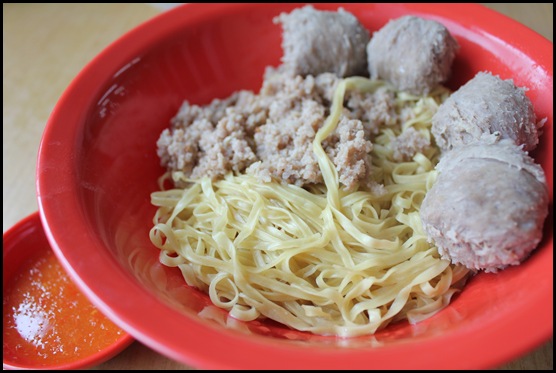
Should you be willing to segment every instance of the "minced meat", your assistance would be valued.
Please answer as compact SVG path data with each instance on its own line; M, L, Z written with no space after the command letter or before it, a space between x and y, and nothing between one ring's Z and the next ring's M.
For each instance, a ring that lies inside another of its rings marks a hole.
M392 158L396 161L409 161L418 153L422 153L431 146L430 140L421 134L414 127L409 127L393 140L391 145L393 152Z
M338 78L332 73L300 76L280 67L267 69L262 87L258 94L248 91L239 91L224 99L217 99L204 106L192 105L185 101L171 123L171 127L163 131L157 143L161 164L171 171L182 171L190 178L210 177L215 180L229 172L240 173L244 172L254 175L264 182L274 179L301 186L323 182L322 176L312 144L317 132L327 117ZM376 134L379 125L395 123L397 114L394 108L395 95L386 90L379 89L373 93L347 92L345 100L345 108L336 129L323 143L323 147L336 167L340 182L351 190L370 175L371 135Z

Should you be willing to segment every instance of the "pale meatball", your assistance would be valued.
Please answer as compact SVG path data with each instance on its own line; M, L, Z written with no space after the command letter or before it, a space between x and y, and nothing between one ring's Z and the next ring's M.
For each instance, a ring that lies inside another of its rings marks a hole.
M418 95L427 94L438 85L446 81L450 75L451 67L459 46L457 42L449 32L445 26L435 21L413 16L404 16L390 21L373 35L367 47L368 68L371 78L385 80L394 85L397 89L410 92Z
M444 150L476 142L491 144L503 139L509 139L518 145L522 145L525 151L531 151L537 146L539 139L539 131L541 124L537 122L531 101L525 94L525 90L515 86L512 79L504 80L487 72L479 72L476 76L451 95L439 108L437 112L433 117L431 131L435 138L437 145Z
M370 34L360 23L354 15L340 8L337 12L317 10L310 5L294 10L290 13L284 13L276 18L275 22L282 24L283 32L282 44L283 50L282 62L286 69L296 75L316 75L327 72L335 74L340 77L359 75L366 75L367 71L366 52L365 48L370 38Z
M424 198L420 212L423 227L432 243L436 245L442 258L461 264L471 269L489 272L496 272L511 265L519 265L536 248L542 237L543 225L548 213L548 193L544 172L538 164L515 144L507 140L491 145L478 144L458 148L445 153L437 167L439 174L435 183Z

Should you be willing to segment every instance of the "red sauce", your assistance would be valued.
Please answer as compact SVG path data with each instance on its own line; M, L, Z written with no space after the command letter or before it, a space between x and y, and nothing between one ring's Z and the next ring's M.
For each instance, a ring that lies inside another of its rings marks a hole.
M13 363L32 364L37 366L69 363L94 354L113 343L125 334L122 330L101 313L78 289L66 273L51 250L46 250L37 260L27 263L4 289L3 300L3 357Z

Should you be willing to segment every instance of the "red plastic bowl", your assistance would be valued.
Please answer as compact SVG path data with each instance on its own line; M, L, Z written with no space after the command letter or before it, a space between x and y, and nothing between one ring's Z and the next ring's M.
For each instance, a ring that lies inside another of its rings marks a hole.
M45 258L51 248L44 232L39 213L35 212L20 221L3 234L3 295L18 282L16 278L21 275L24 269L28 271L39 260ZM98 328L94 336L97 344L101 343L106 346L96 352L80 356L76 354L66 356L62 359L56 359L56 356L47 356L42 360L38 358L30 358L19 351L34 351L27 348L33 348L31 344L26 348L18 349L14 340L6 337L6 329L4 334L3 368L17 370L72 370L89 368L100 364L118 354L130 345L134 340L129 334L124 333L115 340L103 338L107 335L102 329ZM61 334L62 343L72 345L77 337ZM53 328L57 328L65 321L55 318ZM75 298L74 301L82 305L82 298ZM87 316L82 313L74 317L82 317ZM67 291L66 296L73 293ZM84 339L85 344L91 342Z
M201 105L241 89L259 90L265 65L278 65L281 55L281 29L271 19L282 11L290 11L296 4L229 4L216 6L193 4L167 11L123 36L87 65L66 90L49 119L40 148L37 173L39 210L50 241L66 269L92 301L138 340L172 359L201 368L381 369L390 368L438 369L455 368L490 368L514 359L549 339L553 332L553 249L552 214L553 144L553 44L529 29L480 5L400 4L341 4L373 32L392 18L412 14L437 20L445 24L461 44L449 86L454 89L483 69L515 81L517 85L526 87L539 117L547 117L541 142L533 155L543 167L549 180L551 210L541 244L532 257L521 265L496 274L478 274L450 306L432 318L416 325L398 324L372 336L350 339L317 336L289 330L279 325L260 322L242 323L226 318L226 314L212 306L206 295L184 285L180 272L158 264L158 250L151 245L148 235L155 209L150 203L150 193L157 190L157 179L163 172L156 154L156 140L184 99ZM336 10L339 4L320 4L318 8Z

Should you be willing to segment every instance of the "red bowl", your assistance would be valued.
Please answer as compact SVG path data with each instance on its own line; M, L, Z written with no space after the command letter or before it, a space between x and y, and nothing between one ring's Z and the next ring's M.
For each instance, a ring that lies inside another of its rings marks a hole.
M550 211L541 245L527 262L496 274L478 274L448 308L418 325L395 324L372 336L344 339L311 335L266 322L235 322L213 306L206 295L184 285L180 272L158 263L158 250L150 243L149 234L155 209L150 203L150 193L158 189L157 179L163 172L156 154L156 140L184 99L201 105L241 89L259 90L265 65L279 65L281 54L281 27L271 22L274 15L293 9L296 4L230 4L215 6L191 4L168 11L127 33L97 56L73 81L59 101L48 122L40 147L37 172L37 190L41 217L54 250L69 273L94 303L138 340L170 358L201 368L286 369L412 369L490 368L516 358L549 339L553 332L553 252L552 213L553 145L553 46L549 41L519 23L478 5L400 4L341 4L355 15L373 32L392 19L409 13L442 22L461 43L449 87L456 88L484 69L526 87L539 117L547 118L540 144L533 155L546 171L550 193ZM319 4L317 8L336 10L340 4Z
M24 370L31 369L66 370L83 369L95 366L117 355L131 344L135 340L128 334L120 331L121 335L113 340L114 334L108 337L104 329L96 328L93 336L97 344L104 345L96 351L79 355L75 354L68 355L64 354L62 358L44 353L36 355L33 353L42 349L30 343L24 347L17 345L23 341L14 341L13 334L9 338L6 329L6 320L5 318L3 340L4 344L3 363L3 369ZM51 249L42 226L39 213L35 212L20 221L3 234L3 292L4 296L18 284L22 283L21 277L23 272L29 274L29 268L36 268L37 261L46 259ZM53 318L50 326L55 329L62 327L58 335L60 342L67 346L75 346L76 341L81 340L88 344L92 341L81 339L76 338L76 335L64 335L63 320ZM65 300L86 307L90 305L85 303L80 295L74 298L66 298ZM85 312L90 312L90 308L82 308L83 312L73 316L82 318L86 316ZM76 293L72 290L64 293L66 297ZM28 323L33 323L33 317L29 317ZM10 312L5 312L4 317L8 314L12 316Z

